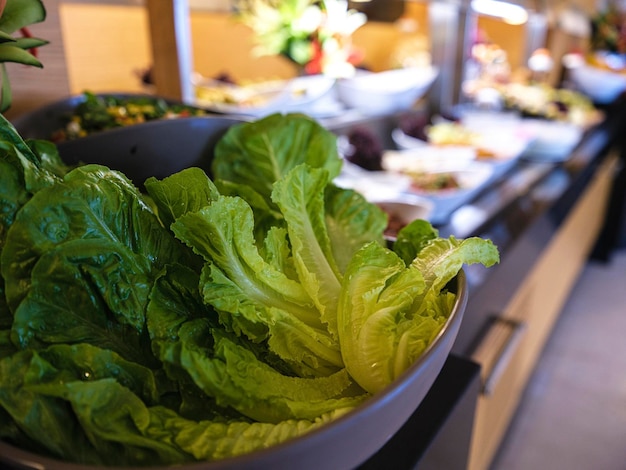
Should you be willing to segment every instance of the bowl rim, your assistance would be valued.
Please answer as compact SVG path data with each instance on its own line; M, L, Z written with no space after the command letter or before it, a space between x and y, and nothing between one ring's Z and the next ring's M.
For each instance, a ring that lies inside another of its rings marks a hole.
M62 126L61 118L72 114L77 106L86 101L85 93L89 90L85 92L71 95L65 98L57 100L21 114L11 119L11 123L20 134L30 138L46 140L50 140L51 135L35 135L32 130L34 125L38 123L40 128L42 123L54 124L60 130ZM182 117L177 119L192 119L198 117L225 116L221 114L211 115L207 109L179 100L143 92L96 92L92 94L99 98L134 99L151 99L155 101L160 100L171 106L185 106L206 113L200 116ZM83 141L94 136L104 135L115 136L117 132L138 126L143 126L163 121L167 122L172 119L156 119L127 126L110 128L91 133L83 137L77 139L54 142L57 146L70 142ZM52 123L51 119L60 120Z

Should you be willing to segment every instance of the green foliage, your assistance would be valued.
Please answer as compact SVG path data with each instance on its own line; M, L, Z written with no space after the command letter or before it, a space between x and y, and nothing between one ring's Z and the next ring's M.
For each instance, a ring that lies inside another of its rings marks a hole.
M44 21L47 13L41 0L5 0L4 10L0 10L0 74L2 85L0 99L0 112L6 111L11 105L12 97L9 79L5 63L12 62L40 68L44 66L30 51L49 42L42 39L30 37L17 38L12 35L28 25Z

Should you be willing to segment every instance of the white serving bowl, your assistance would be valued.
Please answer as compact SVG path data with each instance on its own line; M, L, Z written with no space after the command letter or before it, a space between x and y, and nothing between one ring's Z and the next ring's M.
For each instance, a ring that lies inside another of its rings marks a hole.
M375 201L376 205L386 212L389 218L389 224L385 235L394 239L397 235L399 229L418 219L430 220L434 209L435 203L431 200L423 197L407 195L397 199Z
M464 169L473 163L476 159L477 152L474 148L467 146L440 146L427 144L423 146L410 149L395 151L387 151L383 154L382 165L385 170L396 173L417 172L433 172L452 171Z
M567 122L549 121L534 119L524 120L523 126L534 135L534 139L526 149L522 155L525 159L530 160L551 161L558 162L567 160L571 155L572 152L582 139L584 131L578 126Z
M613 102L620 94L626 90L626 73L596 67L585 62L583 58L570 57L563 61L568 72L568 76L573 85L582 93L586 95L594 102L600 104L607 104Z
M391 133L392 140L399 150L406 150L425 147L429 145L427 141L412 136L405 133L402 129L398 128L394 128Z
M438 75L438 69L432 65L428 67L413 67L389 70L377 73L367 72L360 72L354 77L337 81L337 88L338 98L348 107L367 115L387 114L411 108L418 99L424 96Z

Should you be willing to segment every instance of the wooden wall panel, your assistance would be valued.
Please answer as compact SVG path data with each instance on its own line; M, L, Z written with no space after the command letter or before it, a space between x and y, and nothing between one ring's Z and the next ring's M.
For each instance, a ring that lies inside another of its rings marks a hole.
M86 4L69 2L60 4L60 14L68 71L69 89L72 94L79 93L86 89L102 92L136 92L144 90L138 75L140 71L149 67L152 59L147 13L144 6L104 4Z

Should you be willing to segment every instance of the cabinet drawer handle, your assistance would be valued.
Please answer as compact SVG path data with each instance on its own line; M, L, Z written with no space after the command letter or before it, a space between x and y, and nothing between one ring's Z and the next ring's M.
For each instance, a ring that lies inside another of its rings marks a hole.
M481 365L482 371L482 394L487 395L491 395L497 386L499 379L508 367L509 363L515 352L523 333L526 329L526 323L509 319L497 317L493 317L489 326L481 341L472 354L471 358Z

